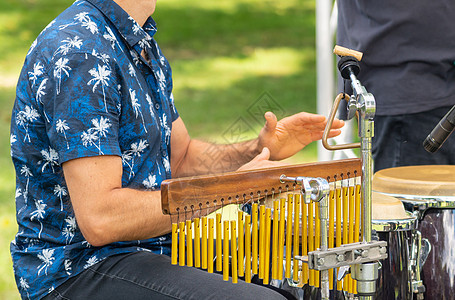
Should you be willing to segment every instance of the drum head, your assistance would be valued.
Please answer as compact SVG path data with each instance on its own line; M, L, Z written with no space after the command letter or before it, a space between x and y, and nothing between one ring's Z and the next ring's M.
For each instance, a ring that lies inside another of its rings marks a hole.
M382 193L406 195L433 196L455 196L455 165L425 165L423 166L409 166L384 169L375 173L373 179L373 190Z
M407 214L401 201L397 198L376 192L373 192L372 197L372 220L397 220L408 219L409 215Z

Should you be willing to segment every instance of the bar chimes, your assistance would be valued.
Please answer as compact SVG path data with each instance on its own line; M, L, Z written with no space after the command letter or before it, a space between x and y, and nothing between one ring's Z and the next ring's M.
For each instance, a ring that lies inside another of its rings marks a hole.
M182 266L198 267L209 272L222 272L224 280L236 283L240 278L250 283L253 276L258 276L266 285L272 280L282 280L286 277L293 285L302 286L306 284L316 287L320 286L320 271L309 269L308 265L297 260L296 256L306 257L308 253L317 250L321 244L321 233L324 229L328 238L328 249L359 241L361 217L360 213L361 203L360 189L361 164L359 159L324 162L264 170L230 173L218 176L205 176L168 180L162 183L162 202L163 212L172 216L172 239L171 262ZM289 176L321 177L330 183L330 190L328 197L328 228L321 228L318 202L310 201L301 195L301 186L281 181L282 175ZM348 275L341 281L336 282L329 280L330 287L356 294L356 282ZM222 207L233 203L239 208L234 216L222 216L228 210ZM329 270L329 279L333 279L334 270ZM250 209L249 214L242 211Z

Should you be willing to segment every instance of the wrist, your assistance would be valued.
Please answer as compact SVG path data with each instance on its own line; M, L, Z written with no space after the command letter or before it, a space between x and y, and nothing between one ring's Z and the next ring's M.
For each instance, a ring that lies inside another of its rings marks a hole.
M251 141L250 151L251 158L253 158L260 154L262 151L264 147L262 144L261 142L260 144L259 138L257 138Z

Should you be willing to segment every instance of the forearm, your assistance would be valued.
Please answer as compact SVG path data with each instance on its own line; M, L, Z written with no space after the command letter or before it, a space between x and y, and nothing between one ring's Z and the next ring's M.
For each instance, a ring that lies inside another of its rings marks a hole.
M93 246L99 246L119 241L141 240L158 236L168 233L171 227L170 216L162 214L160 195L160 191L144 191L126 188L117 188L105 193L102 195L91 195L93 201L87 202L85 207L75 207L76 218L80 226L84 236Z
M214 144L205 142L198 140L190 140L187 150L180 163L173 171L173 177L178 177L208 174L214 174L228 172L237 170L238 168L252 160L255 156L259 154L262 149L259 150L258 139L248 141L234 144Z
M122 162L120 157L114 156L98 156L71 160L63 164L63 170L73 208L79 228L87 241L94 246L100 246L114 242L133 240L139 240L159 236L170 231L170 217L162 214L160 192L131 189L122 187Z

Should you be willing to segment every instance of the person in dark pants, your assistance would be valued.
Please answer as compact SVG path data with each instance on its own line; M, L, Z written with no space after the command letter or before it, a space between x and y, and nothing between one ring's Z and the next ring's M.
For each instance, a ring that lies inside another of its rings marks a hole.
M360 66L359 79L369 92L375 96L376 102L375 131L373 141L373 155L376 171L386 168L413 165L455 164L455 137L450 137L437 153L431 154L425 151L422 145L427 136L455 103L455 31L452 25L455 14L455 2L448 0L427 1L417 3L411 0L399 1L355 1L337 0L338 12L337 44L360 51L364 53Z
M161 211L160 183L167 178L267 167L281 165L279 161L296 153L311 142L320 139L326 123L326 117L303 112L280 120L271 112L265 114L266 123L257 139L232 145L215 145L191 139L174 105L171 68L154 38L158 26L150 16L155 10L156 0L78 0L47 26L32 45L22 69L11 119L11 153L17 176L16 200L18 232L11 246L14 271L19 292L24 299L243 299L283 299L282 294L260 285L247 285L244 281L236 285L223 281L220 276L194 268L172 266L169 261L171 219ZM337 120L330 135L337 136L344 122ZM217 162L210 161L212 151L218 151L220 158Z

